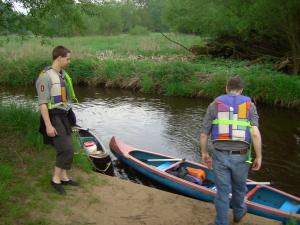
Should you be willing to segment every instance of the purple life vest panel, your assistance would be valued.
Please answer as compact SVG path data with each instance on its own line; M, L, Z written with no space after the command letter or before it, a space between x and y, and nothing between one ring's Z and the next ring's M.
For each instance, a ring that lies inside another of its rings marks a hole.
M212 129L211 138L213 142L219 140L240 141L245 142L251 145L250 126L245 126L233 124L230 124L230 121L234 122L237 121L246 122L250 122L250 113L251 100L249 97L241 95L223 95L216 98L214 102L215 102L217 109L217 116L216 121L228 121L229 123L224 122L224 123L220 122L219 124L213 124Z

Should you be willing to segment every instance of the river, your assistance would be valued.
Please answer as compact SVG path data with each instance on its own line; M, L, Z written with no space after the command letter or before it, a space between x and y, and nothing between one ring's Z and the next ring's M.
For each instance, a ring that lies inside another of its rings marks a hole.
M178 97L161 97L136 93L129 91L99 88L95 87L76 87L77 96L80 103L74 106L74 110L77 116L78 124L84 127L92 129L103 141L107 148L111 137L116 136L128 144L139 148L162 153L179 158L185 158L189 160L200 162L199 143L198 139L202 120L209 101L198 99ZM249 177L257 181L270 181L275 187L300 197L300 112L292 110L257 105L257 109L260 116L260 126L263 142L263 166L259 172L250 172ZM37 100L34 88L0 89L0 97L3 102L16 102L35 105ZM137 182L152 186L158 185L151 182L120 164L112 154L117 176Z

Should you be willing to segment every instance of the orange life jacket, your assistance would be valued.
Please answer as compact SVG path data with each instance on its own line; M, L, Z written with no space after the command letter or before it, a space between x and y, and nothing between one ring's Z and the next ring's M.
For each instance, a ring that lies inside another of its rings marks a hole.
M205 180L206 176L205 171L201 169L198 169L190 167L186 167L188 174L189 174L202 180L203 181Z

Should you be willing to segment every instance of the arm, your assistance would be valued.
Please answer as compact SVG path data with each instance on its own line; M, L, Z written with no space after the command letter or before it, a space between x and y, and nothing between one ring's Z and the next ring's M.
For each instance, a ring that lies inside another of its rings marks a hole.
M41 104L39 107L40 111L46 127L46 130L47 134L49 137L53 137L57 135L57 133L56 129L52 126L49 115L47 104Z
M47 104L50 99L50 89L49 85L50 81L49 78L45 72L42 72L39 76L36 82L36 88L38 96L39 109L44 122L46 127L46 132L49 137L54 137L57 133L50 120L49 113L48 109Z
M214 111L215 107L214 103L211 103L208 107L205 115L203 119L202 125L200 133L200 145L202 161L211 169L212 167L212 160L208 152L208 137L211 131L212 125L212 121L214 118Z
M208 135L204 133L201 133L200 136L200 144L202 160L208 167L210 170L212 167L212 161L210 156L208 152Z
M252 166L252 170L257 171L260 169L262 161L262 148L261 135L259 130L257 126L252 126L253 131L251 132L251 136L253 144L253 146L255 150L256 157L255 158Z

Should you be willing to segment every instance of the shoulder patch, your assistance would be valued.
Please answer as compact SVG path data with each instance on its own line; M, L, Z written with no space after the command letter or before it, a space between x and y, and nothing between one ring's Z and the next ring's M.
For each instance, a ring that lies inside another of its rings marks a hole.
M43 92L45 91L45 87L42 83L42 85L40 85L40 91Z

